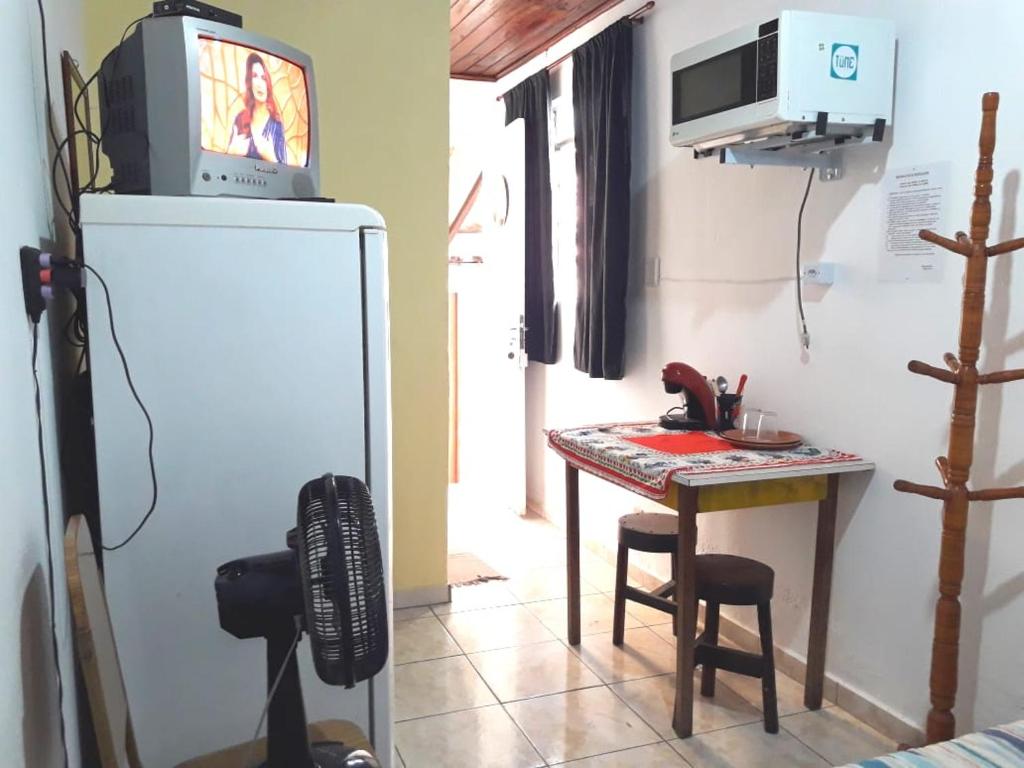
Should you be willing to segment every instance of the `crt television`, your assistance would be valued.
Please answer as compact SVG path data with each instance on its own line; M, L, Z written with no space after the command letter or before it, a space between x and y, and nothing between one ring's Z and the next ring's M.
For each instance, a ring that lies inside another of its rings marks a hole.
M266 198L312 198L320 195L316 92L311 57L283 43L233 26L193 17L147 18L102 62L100 84L102 147L111 164L113 191L126 194L238 196Z

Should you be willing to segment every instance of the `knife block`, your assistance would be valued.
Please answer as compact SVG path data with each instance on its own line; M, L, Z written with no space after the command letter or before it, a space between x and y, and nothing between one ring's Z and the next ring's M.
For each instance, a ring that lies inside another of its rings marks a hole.
M717 431L721 432L735 428L735 422L740 410L742 399L742 395L738 395L733 393L725 393L717 396L717 409L718 413L717 424Z

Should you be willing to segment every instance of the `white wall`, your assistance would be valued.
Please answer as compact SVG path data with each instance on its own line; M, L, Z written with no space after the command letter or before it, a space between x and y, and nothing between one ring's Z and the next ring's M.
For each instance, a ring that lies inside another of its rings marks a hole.
M593 381L572 369L572 306L563 307L563 359L558 366L532 366L528 371L529 497L556 520L563 512L563 465L545 446L541 428L655 417L675 401L660 388L660 368L669 360L685 360L709 375L750 373L747 406L777 409L785 426L813 441L860 453L879 464L874 476L844 480L841 494L827 672L908 721L921 725L928 707L928 671L940 527L939 503L893 492L896 477L936 483L933 459L945 450L950 393L946 386L907 373L906 362L914 356L934 363L956 346L962 264L948 256L941 285L898 285L879 282L882 174L889 168L946 160L952 164L947 233L967 228L982 91L1002 91L993 204L993 240L1024 234L1018 193L1024 154L1024 99L1017 56L1024 4L1007 0L845 0L749 0L740 4L662 0L635 34L633 179L634 221L626 378L620 382ZM669 59L674 52L752 20L770 19L782 6L894 18L900 38L894 126L885 146L852 149L843 181L814 185L804 221L805 258L839 263L838 282L806 305L813 347L807 356L800 351L792 281L796 215L806 176L799 169L724 167L669 146ZM968 533L958 718L960 732L1024 717L1024 661L1019 652L1024 622L1020 545L1024 537L1024 502L1010 501L974 507ZM776 569L776 642L801 657L806 649L815 513L807 506L720 513L700 519L700 548L734 552L765 560ZM980 404L975 487L1024 483L1024 437L1014 428L1024 417L1024 388L985 389ZM1011 301L1016 256L994 261L982 368L1024 367L1024 300ZM639 497L586 478L580 487L586 537L611 547L617 517L641 505ZM643 285L643 261L660 257L663 280L656 288ZM738 614L740 622L754 627L753 616Z
M56 236L49 191L39 19L35 0L4 0L0 5L0 71L5 72L5 134L0 146L0 167L4 168L5 192L0 203L0 259L5 273L0 281L0 459L0 497L3 501L3 533L0 537L0 610L5 618L0 624L0 750L5 765L40 767L64 765L57 720L57 695L51 647L44 521L31 366L31 328L24 311L17 251L21 244L37 245ZM78 765L74 681L62 553L62 517L50 347L50 336L44 320L41 330L39 365L45 424L46 459L55 553L59 636L64 683L64 707L71 766ZM60 105L59 50L81 51L81 21L79 0L47 0L47 11L51 80L55 101Z

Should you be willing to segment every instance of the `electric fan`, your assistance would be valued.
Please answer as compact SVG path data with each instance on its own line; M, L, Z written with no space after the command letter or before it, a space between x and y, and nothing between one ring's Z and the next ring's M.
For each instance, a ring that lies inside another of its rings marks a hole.
M384 667L388 653L387 609L382 559L372 504L366 484L356 478L327 475L306 483L299 492L297 527L287 533L288 550L243 558L219 566L215 583L221 628L239 638L264 637L267 643L268 707L267 768L353 768L380 764L367 753L338 743L309 743L295 648L303 630L308 634L316 671L325 683L351 688L360 681L369 680Z

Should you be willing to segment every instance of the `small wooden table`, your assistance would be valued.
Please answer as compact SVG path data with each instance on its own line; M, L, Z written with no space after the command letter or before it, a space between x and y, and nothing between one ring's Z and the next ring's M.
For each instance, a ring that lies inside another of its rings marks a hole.
M758 469L745 468L711 473L674 473L667 498L658 501L678 511L679 518L678 578L676 584L677 623L676 693L672 728L682 738L692 735L694 646L697 614L694 585L698 513L813 501L818 503L817 528L804 700L808 709L817 710L822 704L839 479L842 474L873 470L873 463L858 458L819 465L804 465ZM566 511L569 643L577 646L581 642L580 582L579 469L600 477L588 464L563 455L566 461Z

